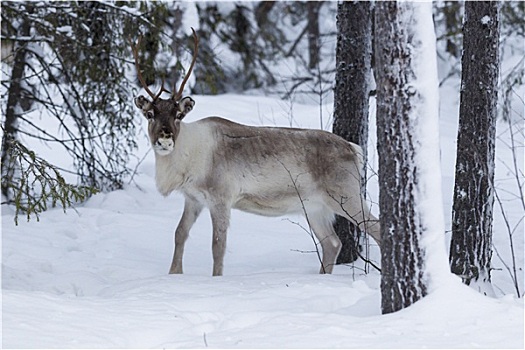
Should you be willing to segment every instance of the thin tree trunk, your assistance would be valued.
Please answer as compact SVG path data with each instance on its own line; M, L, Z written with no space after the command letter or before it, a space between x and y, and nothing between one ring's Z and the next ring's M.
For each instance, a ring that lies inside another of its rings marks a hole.
M18 127L17 129L18 119L17 106L20 106L23 98L23 92L22 81L24 78L24 73L26 66L26 61L27 51L25 47L26 42L22 41L16 41L14 50L15 54L13 62L13 66L8 93L6 109L5 120L3 127L1 166L2 183L1 188L2 195L9 201L10 200L9 185L12 182L15 171L10 160L11 148L11 141L17 138ZM24 17L17 34L20 37L25 38L29 37L31 26L27 17ZM30 5L27 3L27 10L30 11Z
M372 3L363 1L344 1L338 4L337 23L338 29L336 59L336 82L334 94L334 117L333 132L349 141L360 145L364 153L365 165L367 158L368 118L372 47L371 37L372 33ZM342 217L338 216L333 226L343 244L341 251L337 260L338 264L350 263L358 259L359 239L360 232L357 226L352 224ZM362 187L363 195L366 191L366 164L363 170Z
M320 39L319 16L319 12L322 5L322 1L308 1L307 4L308 33L309 53L309 68L314 69L318 67L320 54Z
M493 293L490 283L493 208L494 198L494 170L497 93L499 70L499 2L465 2L465 12L462 65L462 87L460 101L460 111L452 225L452 237L450 249L450 264L452 272L462 277L464 282L468 285L475 282L488 293Z

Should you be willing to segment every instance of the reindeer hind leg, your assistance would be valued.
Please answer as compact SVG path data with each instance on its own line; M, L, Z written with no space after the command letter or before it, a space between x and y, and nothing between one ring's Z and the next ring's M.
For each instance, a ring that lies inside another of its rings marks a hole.
M322 259L320 271L321 274L327 273L331 274L337 258L339 254L342 244L339 238L336 234L333 228L333 215L330 211L326 210L314 213L313 213L308 216L309 225L317 238L322 248Z
M379 220L372 214L365 200L359 195L353 195L355 196L342 197L338 198L335 196L327 196L326 203L335 213L346 218L348 220L359 227L361 231L368 233L380 246L381 241Z

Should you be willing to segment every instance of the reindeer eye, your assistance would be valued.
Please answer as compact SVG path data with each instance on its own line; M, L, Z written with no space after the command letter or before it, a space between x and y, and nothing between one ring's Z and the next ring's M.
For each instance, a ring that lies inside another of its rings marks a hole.
M153 110L148 110L146 113L146 118L148 119L152 119L154 117L154 113Z

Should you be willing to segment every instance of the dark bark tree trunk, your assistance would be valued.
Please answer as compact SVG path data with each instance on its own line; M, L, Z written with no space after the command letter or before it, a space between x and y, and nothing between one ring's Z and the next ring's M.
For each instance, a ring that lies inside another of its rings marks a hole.
M338 33L337 38L336 61L336 82L334 94L334 117L333 132L349 141L360 145L364 152L363 157L366 164L367 156L368 118L372 48L372 3L367 1L344 1L338 4L337 23ZM342 217L337 216L334 226L335 231L343 244L340 254L337 260L338 264L350 263L358 259L360 229ZM366 166L363 170L362 190L364 194L366 186Z
M307 16L308 22L307 26L309 50L309 68L313 69L317 68L320 60L320 39L319 16L319 12L322 5L322 1L307 1Z
M11 140L17 139L17 134L18 114L17 107L24 104L24 96L22 82L27 63L26 60L27 53L26 46L26 42L22 41L16 41L14 49L15 53L13 63L13 67L10 79L3 129L1 164L1 172L2 180L1 191L6 200L10 202L9 184L13 182L14 170L12 162L10 161L11 147ZM29 38L31 26L29 19L25 18L20 25L17 36L23 38ZM31 6L28 4L26 8L29 13Z
M450 54L457 58L460 56L461 51L461 39L460 35L461 27L461 9L464 3L457 1L445 1L442 9L445 20L445 27L447 32L446 47L446 51Z
M494 191L494 167L497 94L499 70L499 2L465 2L464 35L463 39L462 74L459 123L452 226L452 238L449 257L452 272L462 277L467 286L473 282L488 287L490 293L490 272Z
M394 312L413 304L427 294L428 284L427 272L437 270L425 265L429 242L444 234L443 220L438 217L441 204L440 177L434 177L439 168L439 153L438 136L435 131L438 121L438 85L434 30L425 26L433 26L431 4L389 1L375 3L375 52L377 92L377 130L379 165L381 244L381 276L382 310L384 314ZM423 237L429 237L424 242Z

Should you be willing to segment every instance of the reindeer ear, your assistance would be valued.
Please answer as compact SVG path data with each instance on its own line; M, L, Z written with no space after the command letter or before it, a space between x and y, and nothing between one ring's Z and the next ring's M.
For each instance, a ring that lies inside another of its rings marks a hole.
M142 112L147 119L151 119L153 116L153 106L151 102L148 99L141 95L134 99L135 104Z
M144 96L140 95L134 99L135 104L138 108L142 110L143 109L147 106L145 105L150 103Z
M192 110L195 104L195 101L190 97L184 97L179 103L179 113L176 118L182 120L186 115L188 113Z

